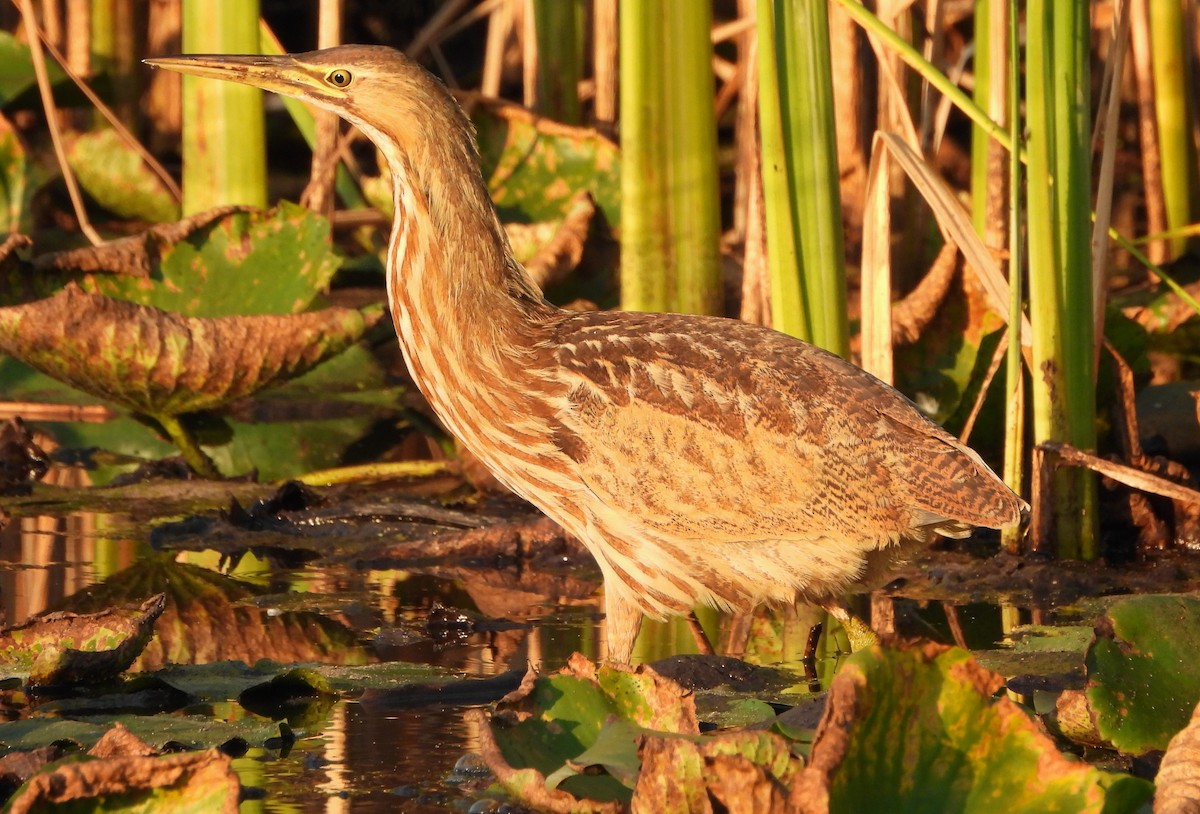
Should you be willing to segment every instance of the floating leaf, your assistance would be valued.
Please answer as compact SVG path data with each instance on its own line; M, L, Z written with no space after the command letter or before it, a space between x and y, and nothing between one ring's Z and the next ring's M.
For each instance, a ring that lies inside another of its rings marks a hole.
M1108 607L1097 627L1097 633L1086 659L1089 682L1087 696L1098 731L1120 751L1138 755L1153 749L1165 749L1170 739L1187 724L1193 708L1200 699L1200 600L1190 596L1144 595L1124 599Z
M113 128L104 128L71 137L67 143L67 160L83 189L104 207L120 217L154 223L163 223L177 220L180 216L180 206L158 176L149 169L141 156L126 143Z
M152 416L171 416L218 406L298 375L354 343L378 317L352 309L332 308L306 314L228 317L218 319L194 318L85 293L72 284L53 297L20 306L0 308L0 349L35 368L94 395Z
M153 633L155 623L165 608L165 596L160 594L145 601L137 609L107 610L92 614L54 613L35 618L25 624L0 631L0 661L8 675L25 674L30 685L58 685L84 682L95 683L113 678L128 668L145 647Z
M6 811L12 814L59 811L121 812L152 811L162 814L204 814L210 812L237 814L240 784L228 757L213 749L208 751L156 756L132 756L62 761L33 776L12 798Z
M889 811L988 812L1102 812L1135 811L1151 794L1151 785L1131 777L1112 776L1062 755L1019 706L1005 697L993 698L1004 679L981 668L965 650L930 644L905 650L874 647L854 654L832 684L826 709L812 748L810 766L792 798L811 801L827 794L829 812Z

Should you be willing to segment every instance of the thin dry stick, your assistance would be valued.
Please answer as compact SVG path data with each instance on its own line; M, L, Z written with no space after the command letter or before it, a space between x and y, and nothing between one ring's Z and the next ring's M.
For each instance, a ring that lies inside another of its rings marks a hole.
M1149 27L1149 0L1132 0L1130 12L1132 53L1137 94L1140 148L1142 164L1147 233L1156 234L1166 230L1165 204L1162 183L1157 119L1155 109L1155 92L1153 76ZM1152 262L1160 264L1167 260L1169 244L1164 240L1156 240L1147 245L1147 254Z
M338 139L340 128L340 118L332 111L318 110L314 112L315 134L309 181L301 195L301 204L328 218L334 209L334 182L337 163ZM321 0L319 7L318 34L318 49L325 49L341 44L342 0Z
M512 30L513 23L511 9L511 0L505 0L497 4L489 19L481 84L481 92L486 96L499 97L503 70L504 56Z
M593 107L595 121L607 134L611 134L617 115L617 51L618 33L616 0L594 0L593 11L593 72L595 87Z
M27 30L34 33L29 39L29 45L36 78L57 160L69 193L81 231L94 246L104 242L103 238L94 230L88 218L77 182L67 160L59 127L58 112L54 102L35 15L31 0L20 0L21 14Z
M1057 456L1062 463L1086 468L1132 488L1169 499L1187 503L1200 504L1200 491L1174 482L1167 479L1124 464L1107 460L1064 443L1045 442L1038 447L1046 452Z
M523 84L523 106L536 111L539 100L537 94L538 86L537 79L539 67L539 58L536 33L536 22L534 16L534 11L527 3L524 9L522 24Z
M1116 0L1110 56L1105 68L1106 82L1102 89L1107 96L1103 119L1103 145L1098 182L1092 243L1093 266L1092 271L1093 317L1095 343L1094 354L1094 370L1098 370L1099 358L1104 335L1104 324L1107 287L1108 233L1111 220L1115 157L1120 104L1119 79L1123 74L1124 54L1129 41L1130 19L1127 2ZM1101 123L1097 122L1097 135L1101 132Z
M960 433L959 439L963 444L967 443L995 376L999 369L1004 364L1008 346L1009 332L1006 330L994 353L969 415Z
M446 27L455 19L468 4L471 0L449 0L444 2L435 14L416 35L406 50L406 54L415 59L434 46Z
M62 55L49 40L43 31L37 28L37 35L51 55L66 74L111 126L125 144L135 151L146 165L162 182L177 203L181 199L181 190L171 175L124 125L116 115L79 75L72 70ZM19 7L21 0L13 0Z

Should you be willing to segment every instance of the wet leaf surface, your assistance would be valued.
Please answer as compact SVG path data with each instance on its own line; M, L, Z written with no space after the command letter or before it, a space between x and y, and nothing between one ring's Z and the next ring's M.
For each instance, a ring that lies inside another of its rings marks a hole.
M305 314L231 317L218 319L195 318L86 293L73 284L51 298L0 310L0 348L36 368L89 393L149 415L168 416L219 406L300 374L351 345L380 316L338 307Z
M1087 655L1089 685L1087 696L1098 732L1121 752L1138 755L1152 749L1165 749L1170 739L1186 725L1200 697L1200 599L1185 596L1147 595L1123 599L1109 606L1097 626L1096 638Z

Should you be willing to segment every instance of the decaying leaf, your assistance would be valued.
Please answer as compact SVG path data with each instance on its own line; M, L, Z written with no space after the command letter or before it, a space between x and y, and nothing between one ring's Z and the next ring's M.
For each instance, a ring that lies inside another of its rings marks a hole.
M174 245L232 215L253 211L249 206L223 206L197 213L177 221L153 226L140 233L94 246L88 246L38 255L32 262L34 271L40 276L49 276L53 273L85 275L94 273L121 275L149 279L160 262L162 255Z
M10 675L26 675L29 685L43 686L105 681L118 675L129 667L149 641L153 633L154 624L165 608L165 595L159 594L142 603L139 608L107 610L91 614L53 613L35 618L21 625L0 631L0 667Z
M217 407L304 372L355 342L380 315L343 308L330 308L305 314L196 318L85 293L72 283L53 297L0 310L0 349L41 371L89 393L152 416L168 416Z
M556 283L578 266L582 258L589 231L596 209L595 203L590 193L583 191L573 196L568 211L549 239L542 243L534 255L525 263L525 267L538 285L544 289Z
M804 768L801 760L792 754L789 742L779 735L762 731L733 731L697 738L663 737L646 734L640 753L642 766L631 807L634 812L678 812L682 814L709 814L722 811L752 814L787 814L800 811L789 798L789 789Z
M472 713L481 724L482 756L504 786L527 804L546 811L619 812L632 795L627 772L587 774L584 755L597 744L606 728L613 736L601 751L605 760L627 766L636 762L636 732L643 729L694 736L698 733L693 697L646 667L597 666L576 654L562 671L545 677L530 672L520 689L500 701L490 723L480 710ZM547 776L560 772L554 788L548 785ZM577 768L561 774L560 770L569 762ZM615 720L632 726L614 729Z
M108 812L153 811L159 814L205 814L221 812L237 814L240 785L229 758L215 749L202 752L190 752L160 756L130 756L103 758L55 765L32 777L9 802L8 814L32 814L59 810L74 802L77 810Z
M1156 780L1156 792L1154 804L1154 814L1200 814L1200 704L1194 710L1190 723L1172 738L1163 757Z

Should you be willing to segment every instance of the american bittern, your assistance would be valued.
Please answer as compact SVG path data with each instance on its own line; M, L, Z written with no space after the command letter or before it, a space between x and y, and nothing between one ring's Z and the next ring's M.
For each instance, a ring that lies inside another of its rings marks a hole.
M668 314L567 312L550 305L514 258L480 172L471 125L449 93L426 71L393 49L347 46L286 57L199 55L147 60L151 64L197 76L235 81L292 96L339 114L365 132L386 158L394 188L395 215L387 258L388 297L399 341L413 379L441 420L498 478L584 542L598 562L605 580L609 658L628 661L644 613L659 618L704 604L732 610L802 599L831 606L850 588L879 578L893 561L937 535L960 536L972 526L999 527L1019 522L1024 505L974 453L927 419L897 391L835 355L767 329L727 319Z

